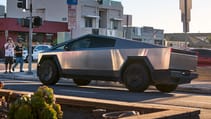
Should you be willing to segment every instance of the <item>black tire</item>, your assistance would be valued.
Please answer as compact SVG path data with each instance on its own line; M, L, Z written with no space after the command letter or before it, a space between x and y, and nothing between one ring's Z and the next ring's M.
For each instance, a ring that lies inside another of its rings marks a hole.
M177 87L177 85L175 84L168 84L170 85L166 84L158 84L160 85L156 85L156 88L161 92L163 92L168 93L174 91Z
M43 61L40 65L38 72L38 76L40 81L45 85L53 85L57 83L59 79L59 75L58 70L54 62L50 60L47 60Z
M73 79L73 82L78 86L83 86L88 85L91 81L92 80L84 79Z
M147 68L142 64L136 63L132 64L130 64L125 70L123 74L123 80L126 87L129 91L136 92L144 92L148 87L150 83L150 80Z

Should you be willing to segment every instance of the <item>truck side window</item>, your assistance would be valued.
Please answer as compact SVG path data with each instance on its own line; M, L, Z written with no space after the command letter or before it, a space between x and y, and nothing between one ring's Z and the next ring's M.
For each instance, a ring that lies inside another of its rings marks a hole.
M90 43L90 39L82 39L75 41L71 43L64 47L68 47L65 49L67 49L71 51L74 50L72 51L77 50L81 50L89 48Z
M115 46L115 40L113 39L102 38L98 39L100 38L96 39L98 38L95 38L91 39L90 49L91 48L109 48L107 47L111 48Z

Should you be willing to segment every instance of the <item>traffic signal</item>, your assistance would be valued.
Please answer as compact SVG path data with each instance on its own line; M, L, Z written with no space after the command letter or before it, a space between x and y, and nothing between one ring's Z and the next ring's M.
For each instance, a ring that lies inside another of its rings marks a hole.
M38 16L37 16L35 17L34 17L33 21L33 25L34 27L38 27L42 25L42 18Z
M96 1L100 4L103 4L103 0L98 0Z
M18 22L22 27L26 27L29 28L30 20L26 18L20 18L19 20L18 18Z
M17 7L19 8L26 9L27 7L27 2L26 4L27 0L18 0L17 3Z

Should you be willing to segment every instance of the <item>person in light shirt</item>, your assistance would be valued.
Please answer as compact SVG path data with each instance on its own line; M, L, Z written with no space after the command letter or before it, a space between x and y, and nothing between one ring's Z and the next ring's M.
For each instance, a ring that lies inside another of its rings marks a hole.
M8 69L10 74L11 73L11 69L13 62L14 55L14 51L15 45L11 37L10 37L6 40L8 41L4 44L5 52L5 73L9 73L7 71ZM9 64L9 68L8 66Z

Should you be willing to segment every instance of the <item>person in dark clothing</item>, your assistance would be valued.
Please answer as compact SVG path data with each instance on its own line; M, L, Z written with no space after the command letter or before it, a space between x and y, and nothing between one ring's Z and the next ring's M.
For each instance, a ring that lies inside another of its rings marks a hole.
M23 56L22 58L23 48L22 42L23 41L19 40L18 39L17 44L14 50L15 50L15 53L16 61L12 68L13 71L15 71L15 68L18 64L19 62L20 66L20 72L24 72L23 69Z

